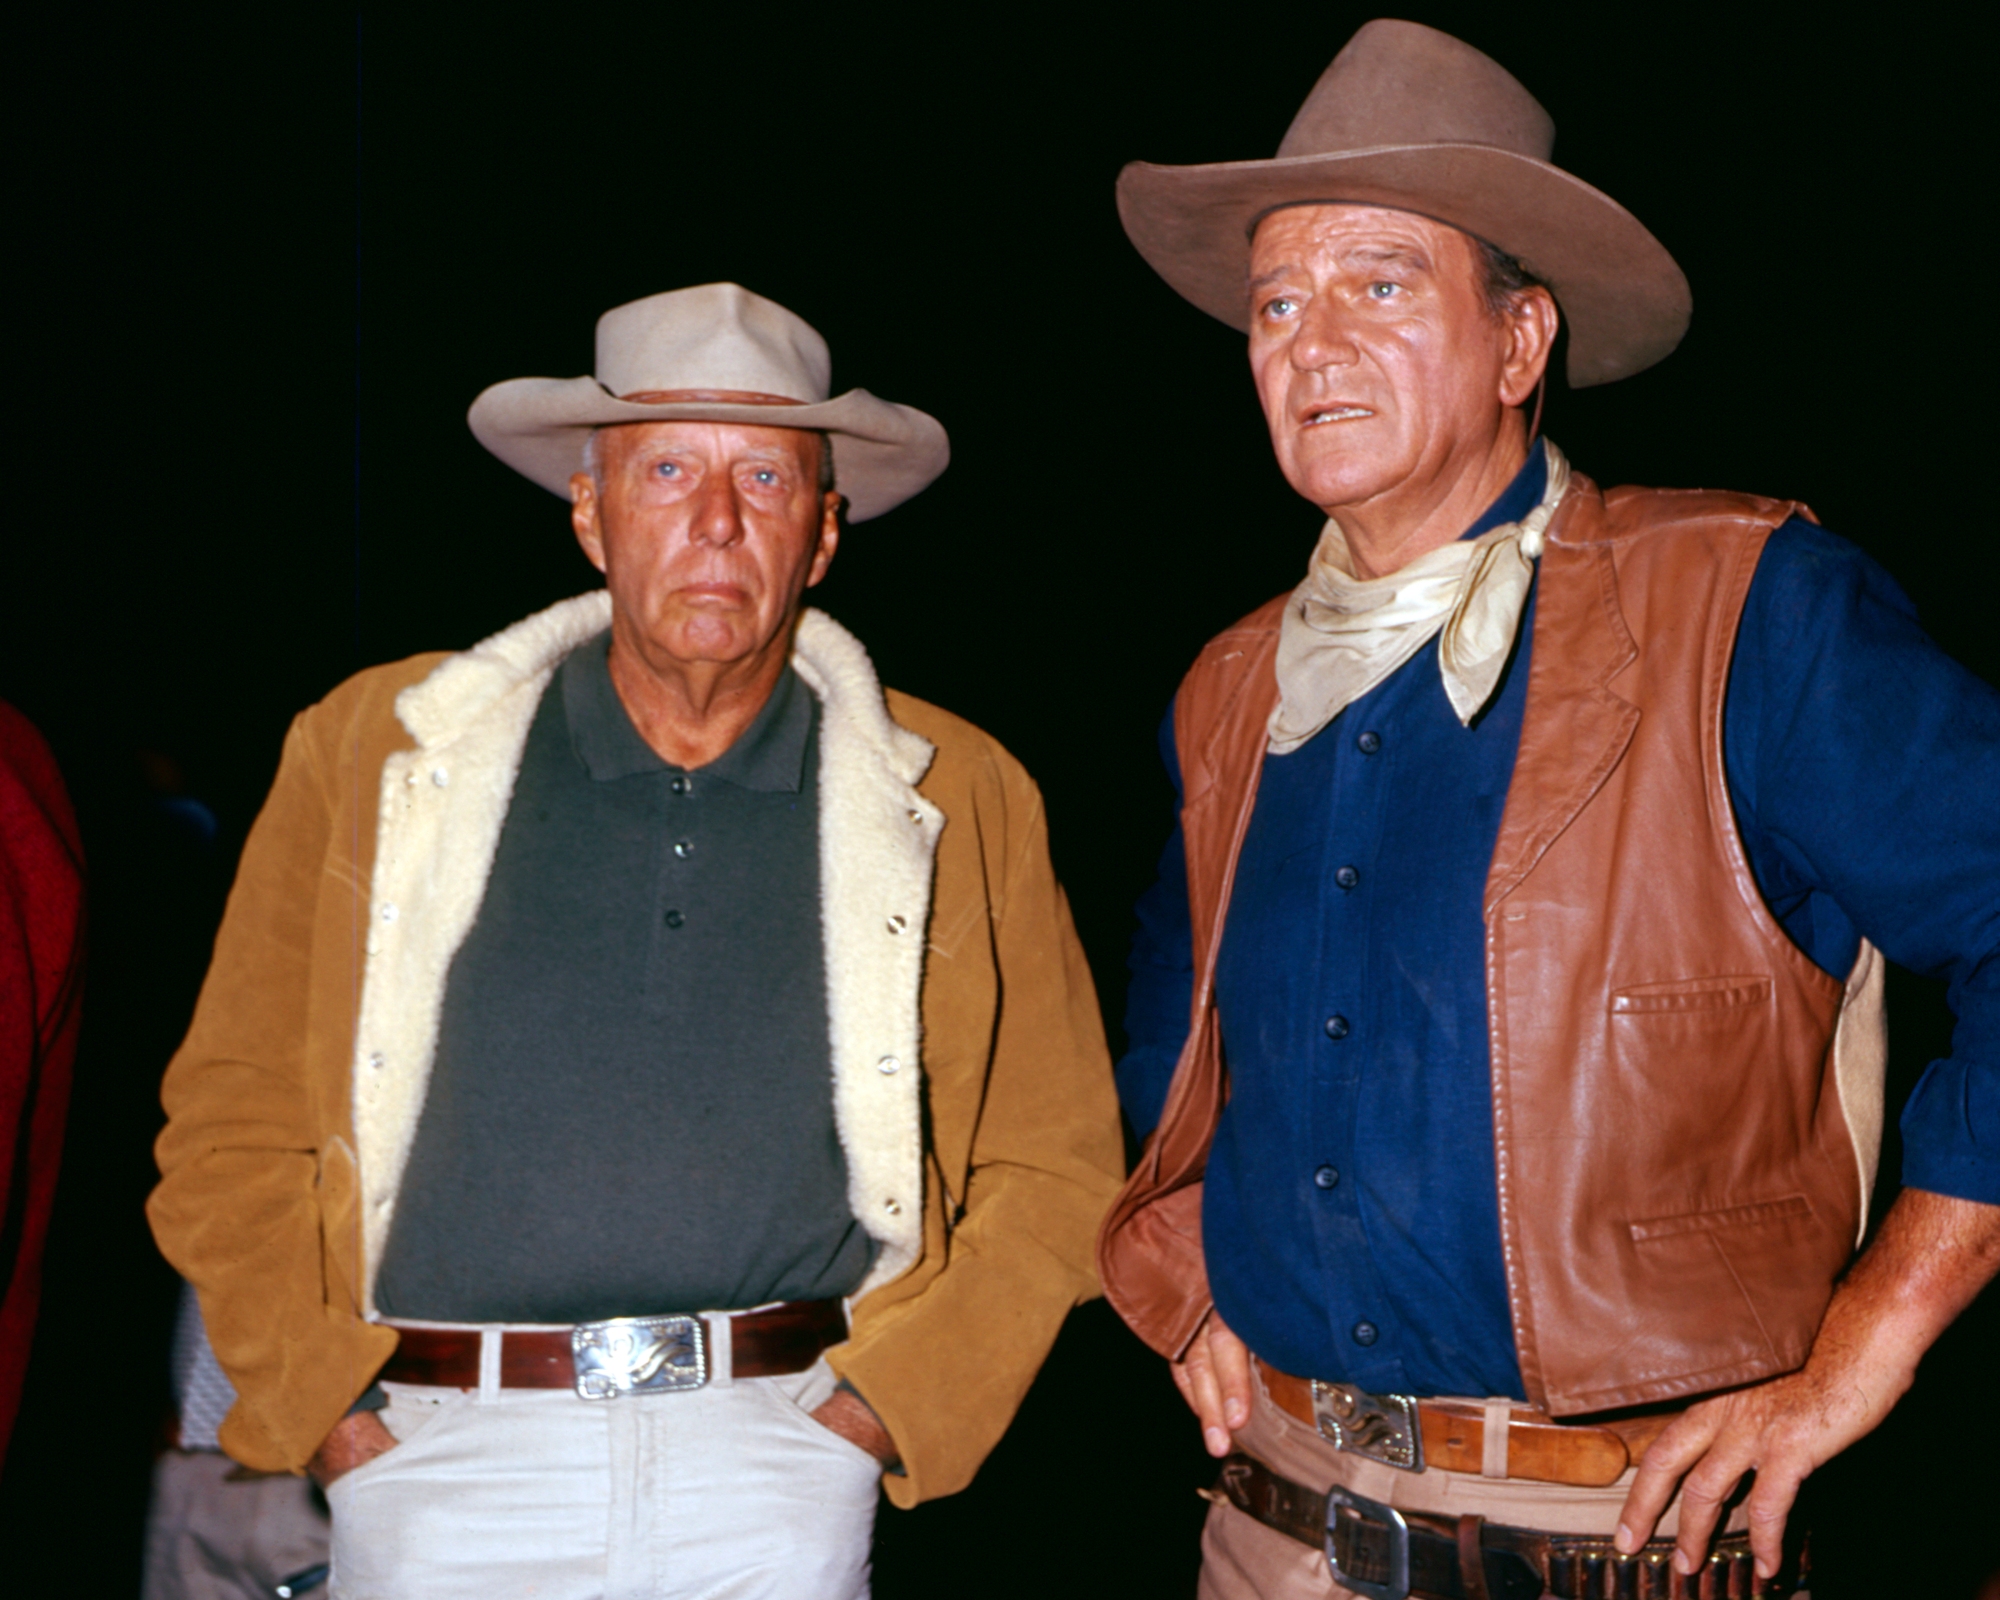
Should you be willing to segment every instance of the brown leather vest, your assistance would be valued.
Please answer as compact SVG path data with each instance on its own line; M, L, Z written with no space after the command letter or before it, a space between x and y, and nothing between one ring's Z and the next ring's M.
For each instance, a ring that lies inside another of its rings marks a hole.
M1748 1382L1799 1367L1860 1230L1880 1124L1880 961L1866 945L1845 990L1797 950L1763 904L1736 833L1721 754L1722 705L1737 624L1765 538L1800 506L1732 494L1599 489L1579 474L1552 524L1541 565L1523 732L1484 897L1491 1067L1502 1245L1517 1349L1530 1401L1560 1416L1653 1402ZM1144 1340L1170 1358L1183 1352L1210 1304L1201 1240L1202 1169L1228 1090L1212 984L1236 860L1252 812L1271 707L1282 596L1209 643L1184 681L1175 707L1196 976L1190 1030L1159 1125L1105 1223L1098 1260L1106 1294Z

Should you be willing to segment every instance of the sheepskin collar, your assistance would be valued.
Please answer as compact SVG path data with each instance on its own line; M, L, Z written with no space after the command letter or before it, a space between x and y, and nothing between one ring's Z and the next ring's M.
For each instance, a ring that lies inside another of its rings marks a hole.
M610 595L600 591L560 603L448 659L397 698L397 715L416 743L385 761L354 1069L354 1115L362 1189L365 1298L373 1314L373 1284L426 1093L449 965L478 913L534 711L560 660L611 623ZM920 1253L923 1204L920 1025L923 960L936 846L945 818L916 788L935 754L930 742L893 722L868 655L858 641L822 612L805 610L795 632L793 666L821 702L819 802L822 915L836 1123L849 1169L849 1207L882 1248L862 1293L908 1269Z

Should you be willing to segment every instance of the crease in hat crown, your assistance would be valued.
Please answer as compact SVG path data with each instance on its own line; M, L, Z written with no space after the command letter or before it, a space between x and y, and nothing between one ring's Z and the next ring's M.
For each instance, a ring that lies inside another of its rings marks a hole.
M831 359L825 340L796 314L734 283L723 282L658 293L611 309L597 320L594 372L599 383L614 396L665 390L719 390L779 396L809 405L827 401L831 387Z
M1376 19L1363 25L1323 72L1287 130L1277 152L1279 159L1387 146L1465 143L1504 149L1542 162L1552 158L1555 122L1526 88L1484 53L1451 36L1422 25L1390 19Z
M941 424L926 413L855 388L832 396L829 347L817 331L791 311L736 284L724 282L668 291L617 306L597 319L594 374L566 379L527 376L492 384L475 398L466 416L472 433L495 457L551 493L568 500L574 476L584 468L585 443L594 428L656 422L718 422L821 431L831 444L836 487L847 503L847 520L858 523L880 515L926 488L949 465L949 440Z
M1275 157L1178 166L1131 161L1117 178L1117 208L1131 243L1168 284L1195 306L1242 332L1250 326L1247 292L1252 235L1260 218L1287 205L1348 204L1406 210L1452 226L1515 257L1550 286L1568 327L1568 381L1575 388L1629 376L1666 357L1685 334L1693 307L1687 279L1665 247L1619 202L1553 163L1554 123L1547 111L1503 66L1465 42L1418 23L1380 18L1364 24L1321 74L1290 124Z

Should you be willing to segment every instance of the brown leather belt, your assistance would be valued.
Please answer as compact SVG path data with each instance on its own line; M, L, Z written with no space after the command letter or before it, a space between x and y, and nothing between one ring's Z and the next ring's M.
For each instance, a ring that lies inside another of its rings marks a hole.
M1746 1533L1722 1535L1699 1571L1682 1577L1671 1569L1672 1539L1655 1539L1631 1556L1619 1554L1608 1539L1494 1525L1477 1516L1451 1517L1395 1510L1337 1487L1329 1496L1294 1483L1245 1454L1226 1457L1215 1496L1279 1532L1327 1554L1332 1575L1341 1586L1376 1600L1598 1600L1755 1600L1756 1596L1792 1593L1806 1576L1803 1551L1788 1551L1786 1570L1762 1584L1757 1579Z
M1614 1483L1679 1413L1665 1412L1621 1419L1602 1425L1565 1425L1528 1406L1511 1406L1503 1461L1507 1477L1585 1487L1602 1487ZM1419 1400L1414 1403L1421 1436L1423 1466L1465 1473L1481 1474L1486 1462L1485 1407L1477 1401ZM1279 1408L1317 1432L1322 1431L1312 1382L1281 1372L1259 1359L1257 1365L1271 1399Z
M842 1303L837 1298L785 1304L728 1317L733 1376L760 1377L796 1373L810 1368L824 1350L845 1340L848 1330ZM400 1327L398 1347L377 1376L390 1382L471 1389L479 1386L481 1336L477 1329ZM499 1381L506 1388L570 1388L578 1385L574 1329L504 1331L500 1338ZM713 1348L713 1318L686 1318L686 1322L702 1324L706 1348ZM609 1323L583 1325L591 1329L616 1327Z

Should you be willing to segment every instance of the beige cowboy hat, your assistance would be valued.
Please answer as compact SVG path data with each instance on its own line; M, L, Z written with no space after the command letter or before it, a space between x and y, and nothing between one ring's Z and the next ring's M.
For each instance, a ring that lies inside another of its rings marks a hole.
M595 376L568 379L520 378L490 386L473 401L467 420L478 441L506 464L567 501L571 476L584 469L585 444L593 428L609 424L679 420L731 422L825 431L833 446L837 486L848 502L848 519L857 522L880 515L926 488L950 460L947 434L931 415L854 389L830 399L830 357L824 338L794 313L733 283L715 283L656 294L609 310L596 323ZM719 393L746 396L740 401L699 397Z
M1129 163L1117 182L1118 206L1127 234L1151 266L1186 299L1235 328L1247 330L1249 239L1259 218L1278 207L1306 203L1357 203L1411 211L1450 224L1514 256L1550 286L1569 325L1569 383L1579 388L1629 376L1665 358L1685 334L1692 309L1688 282L1668 252L1635 217L1605 194L1549 163L1555 126L1543 107L1498 62L1447 34L1407 21L1377 19L1363 26L1323 73L1288 129L1275 158L1189 166Z

